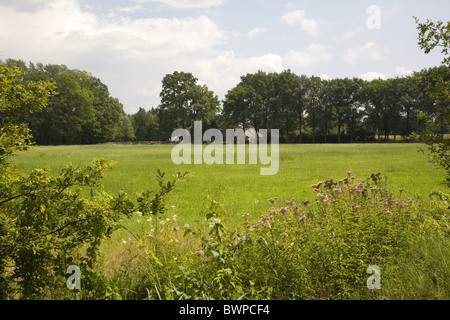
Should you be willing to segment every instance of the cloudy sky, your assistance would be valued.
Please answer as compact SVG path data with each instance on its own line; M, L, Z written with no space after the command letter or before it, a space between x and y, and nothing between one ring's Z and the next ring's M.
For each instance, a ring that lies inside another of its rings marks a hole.
M128 114L134 113L141 107L148 109L158 106L162 77L175 71L190 72L223 99L227 91L237 84L241 75L258 71L279 72L289 68L298 75L317 76L328 78L360 77L369 80L379 77L386 78L406 75L411 72L438 65L443 58L438 52L426 55L418 48L416 25L413 18L447 21L450 17L450 0L401 0L341 1L323 0L317 1L231 0L0 0L0 59L14 58L26 61L66 65L70 68L89 71L109 87L112 96L119 98Z

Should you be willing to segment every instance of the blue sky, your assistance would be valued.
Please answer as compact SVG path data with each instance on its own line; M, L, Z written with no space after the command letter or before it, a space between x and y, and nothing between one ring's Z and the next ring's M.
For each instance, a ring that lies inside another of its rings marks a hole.
M128 114L134 113L141 107L148 109L158 106L162 77L175 71L191 72L222 99L227 91L236 85L242 75L260 70L277 73L289 68L298 75L320 76L326 79L350 77L359 77L369 80L379 77L386 78L406 75L413 71L438 65L443 58L438 52L426 55L418 48L416 25L413 18L447 21L450 17L450 0L418 1L405 0L337 1L205 0L114 0L110 1L66 0L0 0L0 59L12 58L35 62L61 64L88 71L108 85L112 96L119 98Z

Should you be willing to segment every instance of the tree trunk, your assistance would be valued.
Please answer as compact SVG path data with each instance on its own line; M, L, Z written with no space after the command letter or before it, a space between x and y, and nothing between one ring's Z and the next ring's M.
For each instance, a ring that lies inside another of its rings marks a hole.
M301 145L302 141L302 112L300 113L299 122L299 142Z
M286 114L285 121L285 143L289 143L289 116L290 115Z
M313 129L313 139L312 141L314 145L315 142L316 130L315 117L315 113L313 113L312 125Z
M339 119L338 124L338 144L342 143L341 142L341 123Z

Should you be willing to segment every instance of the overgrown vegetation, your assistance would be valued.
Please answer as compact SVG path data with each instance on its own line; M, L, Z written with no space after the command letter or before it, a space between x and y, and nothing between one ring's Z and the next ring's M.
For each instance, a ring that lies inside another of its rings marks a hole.
M155 193L148 190L139 195L134 201L123 192L113 196L106 193L103 188L102 178L112 164L103 159L94 161L92 165L84 167L65 166L59 175L54 176L48 170L35 169L29 174L22 173L10 163L9 158L20 150L29 149L31 136L27 126L15 124L21 111L41 111L45 106L49 97L55 94L55 85L47 81L30 82L26 85L18 84L15 80L21 76L21 70L15 67L0 66L0 174L2 178L0 184L0 299L25 299L56 298L64 284L63 280L68 266L77 264L85 278L81 298L117 298L114 287L100 274L95 272L94 267L97 262L99 245L120 227L124 217L129 217L136 211L154 215L164 213L166 205L164 198L186 174L180 173L169 182L165 182L165 174L158 172L160 189Z
M361 182L350 173L342 179L322 181L312 186L314 195L310 200L298 201L294 199L283 202L275 197L270 199L271 208L266 212L244 214L238 227L228 227L224 218L225 207L209 193L205 199L204 220L179 227L176 215L169 214L156 220L138 217L141 231L118 246L117 256L127 255L110 274L110 279L118 284L121 295L126 299L294 299L448 299L450 295L448 259L450 252L449 200L441 193L430 196L430 200L407 198L400 192L392 193L387 188L386 176L376 173ZM381 290L369 290L367 267L377 265L381 271Z
M426 89L435 101L435 107L439 114L431 114L428 112L423 112L419 115L419 119L426 123L425 129L421 137L422 141L427 144L431 161L446 170L446 176L445 183L450 187L450 139L446 139L443 133L447 130L450 123L450 80L434 70L433 74L434 84L429 85ZM447 53L450 48L450 20L446 24L441 21L435 22L428 20L424 23L420 23L418 19L415 18L419 32L419 46L427 54L440 46L441 52L444 56L442 63L442 68L450 69L450 58Z

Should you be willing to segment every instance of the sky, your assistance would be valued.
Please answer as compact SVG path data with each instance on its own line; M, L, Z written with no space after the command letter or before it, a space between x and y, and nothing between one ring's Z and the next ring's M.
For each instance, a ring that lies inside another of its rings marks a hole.
M141 107L147 110L157 107L160 102L161 82L165 75L178 71L190 72L197 78L199 84L206 84L222 101L228 91L239 83L241 76L261 70L268 72L280 72L289 69L297 75L319 76L325 79L361 77L366 80L406 76L412 72L439 65L443 57L438 51L425 55L418 45L416 24L413 15L423 21L427 19L447 21L450 17L450 0L373 0L369 1L329 0L306 1L254 0L62 0L0 0L0 59L21 59L27 62L65 65L70 68L88 71L108 86L111 95L119 99L126 113L133 114Z

